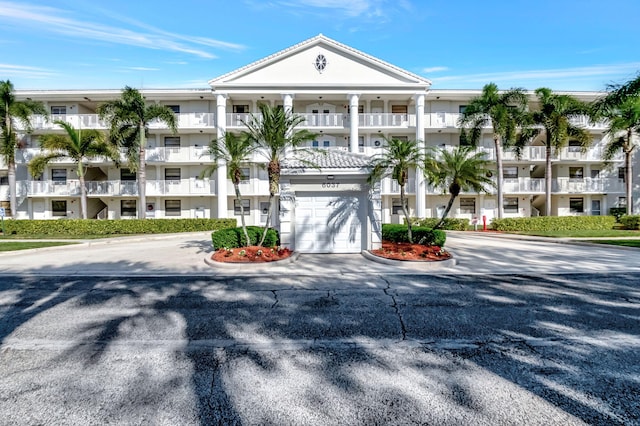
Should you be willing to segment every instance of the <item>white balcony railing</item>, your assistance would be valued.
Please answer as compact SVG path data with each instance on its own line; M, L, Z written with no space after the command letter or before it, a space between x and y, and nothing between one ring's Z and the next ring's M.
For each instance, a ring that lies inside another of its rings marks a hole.
M371 127L377 128L382 127L391 127L398 128L415 126L415 115L386 113L368 113L364 114L359 114L359 126L364 128ZM345 121L345 126L349 126L349 120L348 117Z
M622 179L614 178L587 178L579 179L564 177L554 179L552 186L552 191L555 193L625 193L625 185Z
M215 195L215 180L205 179L201 180L193 178L175 181L157 181L153 180L147 181L146 192L147 196L172 195L180 196L195 195ZM108 181L90 181L85 183L88 196L138 196L138 186L136 181L130 181L110 180ZM80 187L77 180L68 180L64 183L60 183L49 181L29 181L27 186L28 196L76 196L80 195Z
M31 123L34 130L47 130L60 129L60 127L53 122L59 120L70 124L77 129L107 129L107 123L99 118L98 114L56 114L47 118L40 115L31 116ZM179 129L199 128L215 128L215 113L194 112L196 113L176 113L177 125ZM166 125L159 121L154 121L149 124L150 129L167 129ZM19 123L18 130L24 130Z

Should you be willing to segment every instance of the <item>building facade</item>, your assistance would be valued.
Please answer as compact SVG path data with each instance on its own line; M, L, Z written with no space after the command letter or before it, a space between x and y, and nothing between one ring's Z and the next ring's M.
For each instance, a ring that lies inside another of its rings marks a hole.
M388 178L374 189L366 184L368 160L382 149L385 137L414 139L425 145L449 149L461 144L458 119L465 106L480 90L432 90L430 81L326 37L319 35L227 74L210 80L208 89L141 90L147 101L172 107L178 118L178 134L172 134L164 125L152 123L146 149L146 216L152 218L197 218L236 217L241 213L223 163L210 178L197 178L214 159L205 154L209 142L229 132L240 131L262 103L280 107L305 117L302 126L320 135L307 146L329 154L317 155L318 168L307 167L293 156L284 160L278 208L271 220L281 231L283 242L299 250L313 252L356 252L379 244L379 224L402 221L398 185ZM43 101L51 117L34 117L32 134L23 133L17 153L17 211L7 213L18 219L80 218L79 185L74 164L63 160L51 163L39 180L29 175L26 164L39 153L38 136L62 131L52 120L65 120L78 129L108 129L95 112L100 103L120 97L120 90L62 90L16 91L17 98ZM593 133L593 143L586 153L572 143L553 157L553 185L551 210L553 215L600 215L626 203L622 156L607 165L602 161L605 125L594 125L578 116L575 120ZM545 148L541 139L526 147L520 160L510 151L504 152L504 217L526 217L545 214ZM137 186L135 173L107 161L96 160L87 165L86 180L89 218L123 219L137 216ZM247 223L259 225L266 222L269 191L264 158L258 154L246 164L241 189ZM439 217L448 201L448 195L428 186L421 174L411 174L407 187L410 215L420 217ZM469 219L498 216L496 193L463 193L457 198L450 216ZM7 166L0 163L0 201L8 208ZM489 127L478 147L490 160L496 159ZM595 99L600 93L571 92L584 102ZM531 107L535 109L535 98L531 92Z

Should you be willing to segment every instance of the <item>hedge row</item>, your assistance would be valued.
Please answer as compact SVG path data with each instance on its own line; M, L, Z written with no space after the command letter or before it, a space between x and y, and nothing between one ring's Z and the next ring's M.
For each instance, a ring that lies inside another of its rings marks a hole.
M174 233L218 230L237 226L236 219L148 219L142 220L138 219L122 220L67 219L59 220L5 220L5 229L7 234L28 236L32 235L36 236L43 235L50 236L117 235Z
M444 246L446 239L446 235L444 231L440 230L435 230L431 228L416 226L418 227L412 227L412 232L413 242L424 245L438 246L440 247ZM382 241L399 242L409 242L408 237L408 229L406 225L394 224L382 224Z
M524 232L533 231L563 231L586 230L609 230L614 228L616 221L615 216L540 216L542 217L492 219L491 228L498 231L515 232L520 231Z
M632 230L640 230L640 215L624 215L619 218L619 222L623 225L625 229Z
M443 225L438 229L453 230L460 231L464 231L468 230L470 221L467 219L449 218L445 218ZM431 228L433 229L440 219L436 218L412 218L411 220L412 225L423 227Z
M214 249L227 248L233 248L244 247L252 245L257 245L261 238L264 228L257 226L247 226L247 233L250 240L250 244L246 244L246 239L243 231L241 227L238 227L218 230L212 233L212 241ZM272 228L268 229L263 245L264 247L276 247L279 243L279 235L276 229Z

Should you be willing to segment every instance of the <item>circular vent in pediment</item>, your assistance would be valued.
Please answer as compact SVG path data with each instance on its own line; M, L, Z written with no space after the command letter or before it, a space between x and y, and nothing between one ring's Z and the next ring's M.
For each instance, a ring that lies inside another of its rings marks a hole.
M316 57L315 62L315 66L316 70L322 73L325 69L327 65L327 61L326 57L322 54L320 54Z

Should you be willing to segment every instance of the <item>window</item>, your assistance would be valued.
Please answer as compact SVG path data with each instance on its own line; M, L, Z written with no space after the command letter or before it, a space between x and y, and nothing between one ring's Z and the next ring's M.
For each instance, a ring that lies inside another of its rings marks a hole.
M391 108L391 113L394 114L407 114L408 110L407 106L405 105L392 105Z
M0 185L8 185L8 175L1 175L0 178Z
M67 201L61 200L52 200L52 215L55 217L63 217L67 216Z
M622 180L622 182L625 182L625 174L626 168L624 167L619 167L618 170L618 178Z
M467 132L463 133L459 136L459 146L471 146L472 144L467 135L466 133Z
M583 213L584 211L584 199L582 198L570 198L569 202L570 210L571 213Z
M180 113L180 105L167 105L167 107L173 111L173 112L177 114Z
M234 114L235 113L248 114L249 112L249 105L233 105L232 109Z
M570 140L569 143L568 148L569 152L578 152L582 151L582 147L579 141L575 140Z
M165 147L180 147L180 137L178 136L169 136L164 138L164 141Z
M518 177L518 170L517 166L515 167L504 167L503 170L503 178L506 179L517 179Z
M600 170L596 169L592 169L591 172L591 178L599 178L600 176Z
M476 212L476 206L475 199L473 198L460 198L460 213L463 214L475 214Z
M516 197L507 197L505 198L504 199L504 212L507 213L518 213L518 198Z
M363 112L364 114L364 107L363 105L359 105L358 108L358 113L362 114ZM349 105L348 110L349 114L351 112L351 108Z
M399 198L393 198L392 201L392 214L403 214L402 207L401 199ZM406 206L408 211L407 201L406 199L405 202L405 208Z
M51 113L51 115L62 115L66 114L66 106L52 106L50 107Z
M242 199L242 206L244 210L244 215L249 217L250 213L250 200L248 199ZM241 210L239 201L236 199L234 199L234 215L238 216L241 215Z
M136 173L130 170L131 169L122 168L124 169L120 169L120 180L123 181L135 181L136 179Z
M242 175L241 179L241 183L248 183L250 180L250 168L248 167L242 167L244 168L240 168L241 174Z
M136 211L137 213L136 204L136 200L121 200L121 213L120 213L122 217L136 217Z
M181 216L181 201L179 200L165 200L165 216Z
M315 140L313 141L312 142L312 147L317 148L319 147L319 141Z
M323 142L323 147L325 147L326 148L331 146L330 141L326 140L324 141Z
M168 181L179 181L181 178L181 172L180 168L166 168L165 171L165 180Z
M581 167L569 167L569 178L572 179L583 179L583 168Z
M467 107L467 105L459 105L458 110L459 108L459 113L461 114L465 113L465 111Z
M52 181L56 184L66 184L67 178L67 170L65 169L52 169Z
M620 207L626 207L627 205L627 200L626 196L620 196L619 198L618 196L617 206Z

